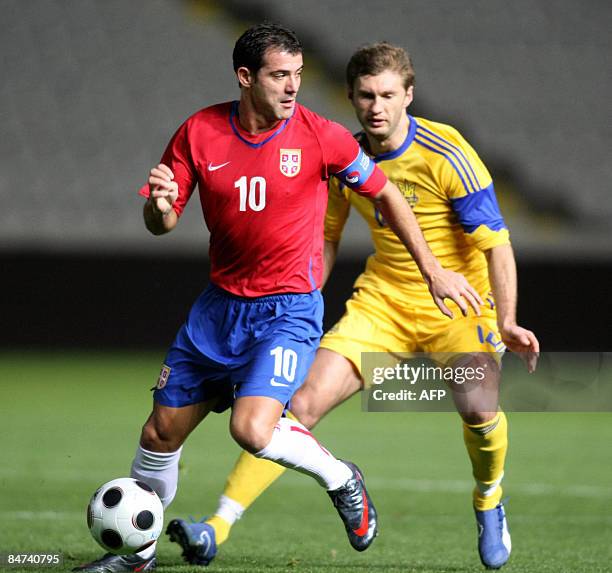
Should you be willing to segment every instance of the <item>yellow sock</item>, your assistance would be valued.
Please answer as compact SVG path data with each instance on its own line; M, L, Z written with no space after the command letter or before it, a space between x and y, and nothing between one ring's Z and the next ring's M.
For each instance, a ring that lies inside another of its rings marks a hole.
M475 425L463 424L464 441L472 464L473 475L476 480L476 486L473 493L473 499L474 507L478 510L486 510L494 508L500 501L502 496L501 482L504 472L504 464L508 446L507 431L507 420L505 415L501 410L494 418L484 423Z
M234 467L228 476L225 488L221 499L227 498L240 506L242 510L240 514L245 510L277 479L283 474L286 468L273 462L258 458L247 452L242 451ZM206 521L215 529L215 539L218 546L227 540L233 523L237 518L234 513L232 522L225 518L223 510L219 507L215 515ZM297 419L288 412L287 416L292 419Z
M214 528L215 532L215 536L216 544L220 545L229 537L229 533L232 526L228 521L217 515L213 516L205 521Z
M286 468L270 461L258 458L248 453L243 451L231 473L229 474L224 492L224 495L236 501L246 509L275 481L286 471Z

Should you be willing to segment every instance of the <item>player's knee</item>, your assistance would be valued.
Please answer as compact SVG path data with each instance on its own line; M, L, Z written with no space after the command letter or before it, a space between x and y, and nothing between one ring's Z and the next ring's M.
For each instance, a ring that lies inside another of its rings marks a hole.
M230 432L235 441L244 449L250 453L254 454L264 449L269 444L272 437L273 427L267 427L263 425L256 420L248 419L242 420L232 420L230 427Z
M155 452L173 452L179 449L183 440L174 433L170 424L166 424L161 420L150 418L145 424L142 429L140 443L144 449Z
M308 393L299 391L291 398L290 411L304 427L311 429L318 423L321 418L321 414L316 406L316 400L312 400Z
M484 424L489 421L494 419L498 412L493 412L470 410L460 412L461 417L464 422L469 425L479 425Z

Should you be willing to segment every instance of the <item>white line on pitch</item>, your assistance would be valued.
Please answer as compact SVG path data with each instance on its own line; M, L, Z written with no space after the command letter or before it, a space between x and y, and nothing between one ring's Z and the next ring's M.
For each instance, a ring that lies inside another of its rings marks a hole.
M474 482L469 480L438 480L434 479L390 478L375 476L366 476L367 484L373 490L401 490L428 493L436 492L447 493L462 493L471 492L474 486ZM542 495L553 496L563 496L585 498L612 498L612 488L604 486L580 484L567 486L543 483L515 483L507 482L505 490L509 495L516 494L532 496ZM282 483L291 486L303 484L304 478L287 474Z
M20 511L16 510L14 511L0 511L0 518L4 519L23 520L71 520L77 518L83 518L85 512L65 511L26 511L22 510Z

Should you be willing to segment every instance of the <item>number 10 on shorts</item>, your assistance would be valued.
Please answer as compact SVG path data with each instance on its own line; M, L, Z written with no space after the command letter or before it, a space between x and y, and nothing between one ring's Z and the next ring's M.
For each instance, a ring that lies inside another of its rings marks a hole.
M293 382L295 378L298 357L296 352L294 350L277 346L269 352L274 358L274 376L283 378L288 382Z

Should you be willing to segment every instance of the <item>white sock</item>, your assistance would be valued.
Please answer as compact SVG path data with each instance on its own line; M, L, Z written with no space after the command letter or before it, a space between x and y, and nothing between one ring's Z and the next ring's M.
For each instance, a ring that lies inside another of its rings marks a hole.
M130 476L146 483L156 491L165 509L175 497L178 481L178 463L181 455L182 447L175 452L165 453L154 452L146 450L139 445L132 464ZM155 555L156 543L136 554L141 558L148 559Z
M241 518L245 510L245 508L238 502L222 494L219 499L219 503L215 515L220 517L231 525Z
M130 476L146 483L155 490L162 502L164 508L168 507L176 493L178 481L178 463L181 455L182 447L175 452L163 453L149 451L139 446L137 450L132 464Z
M303 425L296 421L285 418L281 418L276 426L269 444L260 451L254 454L257 457L273 461L283 466L309 475L328 490L335 490L345 484L352 476L352 472L350 468L330 454Z

